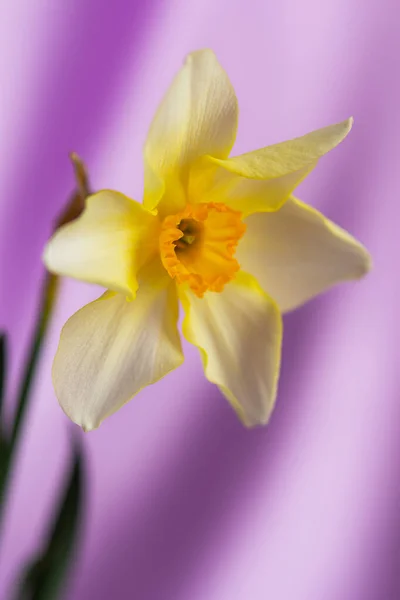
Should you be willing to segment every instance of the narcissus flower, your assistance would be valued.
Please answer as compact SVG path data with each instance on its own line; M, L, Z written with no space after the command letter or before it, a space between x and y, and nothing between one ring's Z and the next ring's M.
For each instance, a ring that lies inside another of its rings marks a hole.
M299 138L229 158L236 134L238 115L237 99L227 76L210 49L190 54L170 87L153 120L144 149L145 177L143 205L115 191L105 190L89 196L83 213L74 221L62 226L49 241L43 257L49 271L102 285L108 291L73 315L63 328L53 368L53 380L56 394L65 413L87 431L95 428L145 386L154 383L184 362L177 324L179 300L184 309L183 336L200 350L207 379L217 385L246 426L267 423L275 402L280 363L283 314L341 281L361 278L369 269L369 254L352 236L291 195L295 188L317 164L319 158L339 144L350 131L352 119L316 131Z

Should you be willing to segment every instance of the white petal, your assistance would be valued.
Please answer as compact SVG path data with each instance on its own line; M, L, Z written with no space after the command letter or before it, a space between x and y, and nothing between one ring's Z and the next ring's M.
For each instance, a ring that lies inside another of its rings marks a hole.
M143 264L149 260L157 250L157 231L159 227L159 221L138 203L117 192L104 190L88 197L86 207L80 217L58 229L46 246L43 259L48 269L58 274L72 277L103 286L133 297L137 288L136 274Z
M202 356L206 377L218 386L246 426L267 423L274 405L279 372L282 332L281 318L279 311L274 303L251 276L242 272L220 292L207 292L201 300L188 290L182 291L181 298L186 314L183 324L183 332L187 340L199 348Z
M53 381L57 397L63 410L71 419L87 431L98 427L103 420L120 408L144 387L157 381L183 362L180 339L177 328L178 306L175 284L167 277L161 279L157 268L156 272L146 269L145 279L140 281L140 286L135 299L129 302L124 295L108 292L96 301L85 306L71 317L63 328L53 367Z
M370 257L364 247L345 231L314 209L292 197L277 212L254 214L245 219L247 230L239 245L236 256L242 268L254 275L262 286L274 299L282 311L289 311L341 281L361 278L370 269Z
M236 97L227 75L211 50L202 50L190 54L166 94L156 114L149 131L144 151L146 172L145 179L146 184L144 202L145 206L151 210L156 207L163 192L163 182L177 187L176 181L185 179L185 168L198 157L208 154L217 158L227 158L235 140L237 126L238 110ZM168 203L179 202L172 197Z

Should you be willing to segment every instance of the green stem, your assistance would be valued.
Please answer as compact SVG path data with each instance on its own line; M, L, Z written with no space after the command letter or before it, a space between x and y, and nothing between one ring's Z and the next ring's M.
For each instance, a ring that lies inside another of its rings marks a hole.
M16 451L28 405L28 399L36 368L40 355L43 340L46 333L55 299L58 285L58 278L54 275L46 273L41 296L39 310L39 319L36 326L28 353L24 374L19 392L17 398L17 403L14 421L9 439L6 437L4 431L0 439L0 531L1 533L2 518L4 513L7 490L13 462L15 459Z
M24 374L18 396L17 405L10 441L10 452L13 453L19 438L20 433L27 407L29 394L36 368L40 355L43 339L46 333L55 299L58 285L58 277L52 274L46 273L40 304L39 313L39 319L33 337L27 360Z
M10 436L6 436L0 421L0 528L4 509L6 492L9 482L10 475L27 410L29 397L44 338L47 330L57 294L58 284L58 276L46 272L41 295L37 323L32 338L28 353L23 376L18 394L14 420L11 430ZM75 173L76 189L61 216L57 221L55 229L77 218L83 212L85 200L89 192L89 185L85 165L76 153L72 153L71 158ZM5 339L0 334L0 412L2 405L2 398L4 394L5 364Z

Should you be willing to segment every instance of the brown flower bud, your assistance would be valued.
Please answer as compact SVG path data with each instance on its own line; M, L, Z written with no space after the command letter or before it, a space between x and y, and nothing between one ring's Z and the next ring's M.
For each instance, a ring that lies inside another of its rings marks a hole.
M76 182L76 188L71 197L65 209L57 221L56 220L55 230L61 226L74 220L79 217L83 210L84 210L86 197L91 194L86 168L83 162L75 152L70 153L70 158L73 164L74 171Z

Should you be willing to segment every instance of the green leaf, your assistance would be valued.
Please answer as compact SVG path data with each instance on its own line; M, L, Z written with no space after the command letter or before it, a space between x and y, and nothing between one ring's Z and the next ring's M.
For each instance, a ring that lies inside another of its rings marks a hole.
M2 413L4 402L6 384L7 354L7 341L5 333L0 333L0 524L1 522L1 517L4 509L5 497L5 490L8 474L10 454L10 450L9 445L5 436L3 417Z
M62 597L63 588L71 565L74 559L82 517L83 493L83 458L81 453L76 450L72 469L55 519L49 531L47 546L39 557L35 559L25 568L14 600L57 600Z
M7 351L7 341L5 333L0 333L0 423L2 420L2 412L4 404L5 390L6 385Z
M9 446L1 430L0 433L0 524L1 522L1 518L4 510L6 491L6 485L8 476L10 453Z

